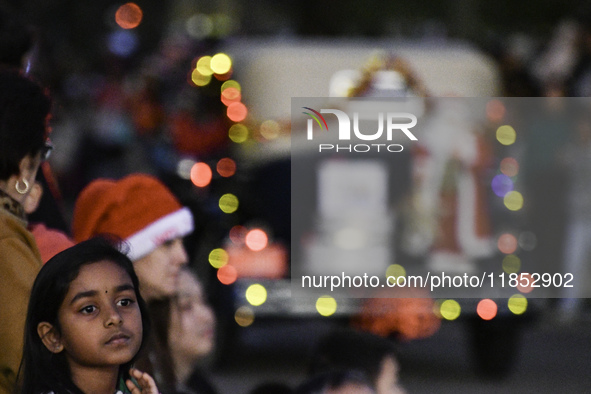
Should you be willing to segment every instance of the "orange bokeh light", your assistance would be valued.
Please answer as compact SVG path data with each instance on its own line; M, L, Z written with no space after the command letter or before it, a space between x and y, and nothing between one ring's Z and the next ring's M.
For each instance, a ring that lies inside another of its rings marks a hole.
M143 17L143 13L141 9L137 4L131 2L122 5L118 8L115 14L115 21L121 28L126 29L132 29L136 27L140 24Z
M498 248L501 253L508 254L514 254L517 249L518 243L517 239L514 235L507 233L500 235L498 242Z
M230 177L234 175L236 171L236 165L235 161L229 158L223 158L218 161L216 168L217 172L223 177Z
M201 162L194 164L191 170L190 174L191 180L195 186L204 187L210 184L212 177L212 171L210 167L206 163Z
M243 103L239 102L235 102L230 104L227 109L227 114L228 118L234 122L239 122L243 121L246 117L248 113L248 111L246 107Z
M218 279L222 284L229 285L235 282L238 276L238 274L236 268L229 264L227 264L218 269L217 273L217 277Z
M263 250L267 246L268 242L268 236L263 230L259 229L254 229L247 232L245 240L246 246L250 249L254 251L258 251Z
M493 300L489 299L483 299L478 303L477 308L477 314L484 320L490 320L494 318L497 314L498 309L497 305Z

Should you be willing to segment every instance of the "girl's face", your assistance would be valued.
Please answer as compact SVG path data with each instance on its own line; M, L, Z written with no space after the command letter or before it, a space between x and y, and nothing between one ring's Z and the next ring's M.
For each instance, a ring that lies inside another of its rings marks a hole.
M147 301L172 296L177 292L178 278L181 267L188 262L188 257L183 245L182 240L178 238L163 244L146 256L134 262L134 268L139 279L142 297Z
M176 302L172 304L171 308L169 332L168 334L169 342L172 352L189 361L195 361L206 356L213 350L215 342L215 318L212 310L205 300L202 289L200 284L193 275L185 271L181 271L179 278L178 294Z
M77 277L70 284L69 289L59 310L58 318L61 328L59 339L59 345L65 352L72 374L77 368L88 367L114 367L129 362L139 350L142 340L143 329L140 311L132 281L124 269L109 260L97 262L82 266Z

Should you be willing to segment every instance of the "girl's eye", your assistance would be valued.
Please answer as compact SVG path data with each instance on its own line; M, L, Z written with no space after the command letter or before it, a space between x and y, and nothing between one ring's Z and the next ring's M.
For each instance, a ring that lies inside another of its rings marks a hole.
M97 309L96 306L90 305L88 306L86 306L81 309L80 312L84 314L90 314L94 312Z
M134 300L130 299L123 299L117 302L118 305L124 307L132 305L134 302Z

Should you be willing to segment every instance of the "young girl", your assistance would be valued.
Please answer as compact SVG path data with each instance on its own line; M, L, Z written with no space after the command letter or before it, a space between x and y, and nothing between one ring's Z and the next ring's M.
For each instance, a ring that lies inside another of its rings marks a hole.
M131 368L136 355L144 342L149 327L145 304L139 293L139 283L131 262L111 241L103 238L93 238L63 251L47 262L38 275L33 286L26 320L24 352L21 374L22 393L30 394L97 393L112 394L117 393L148 394L158 394L158 390L152 378L147 374Z
M157 357L167 362L161 363L167 368L162 368L161 373L165 386L170 386L179 393L217 394L217 390L204 373L202 369L202 361L212 354L215 346L215 315L205 297L201 284L198 279L190 268L185 267L180 271L176 297L153 301L150 305L150 315L156 339ZM159 381L159 388L163 386Z

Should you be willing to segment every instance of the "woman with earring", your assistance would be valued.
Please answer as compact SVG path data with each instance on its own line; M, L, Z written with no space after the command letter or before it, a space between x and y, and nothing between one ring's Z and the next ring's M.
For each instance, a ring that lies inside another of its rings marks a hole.
M47 124L52 102L42 87L15 71L1 70L0 75L0 323L0 394L7 394L13 392L22 352L25 318L30 290L42 264L40 254L33 235L27 230L26 212L30 212L37 203L41 189L34 181L40 165L51 149L47 136L49 130Z

